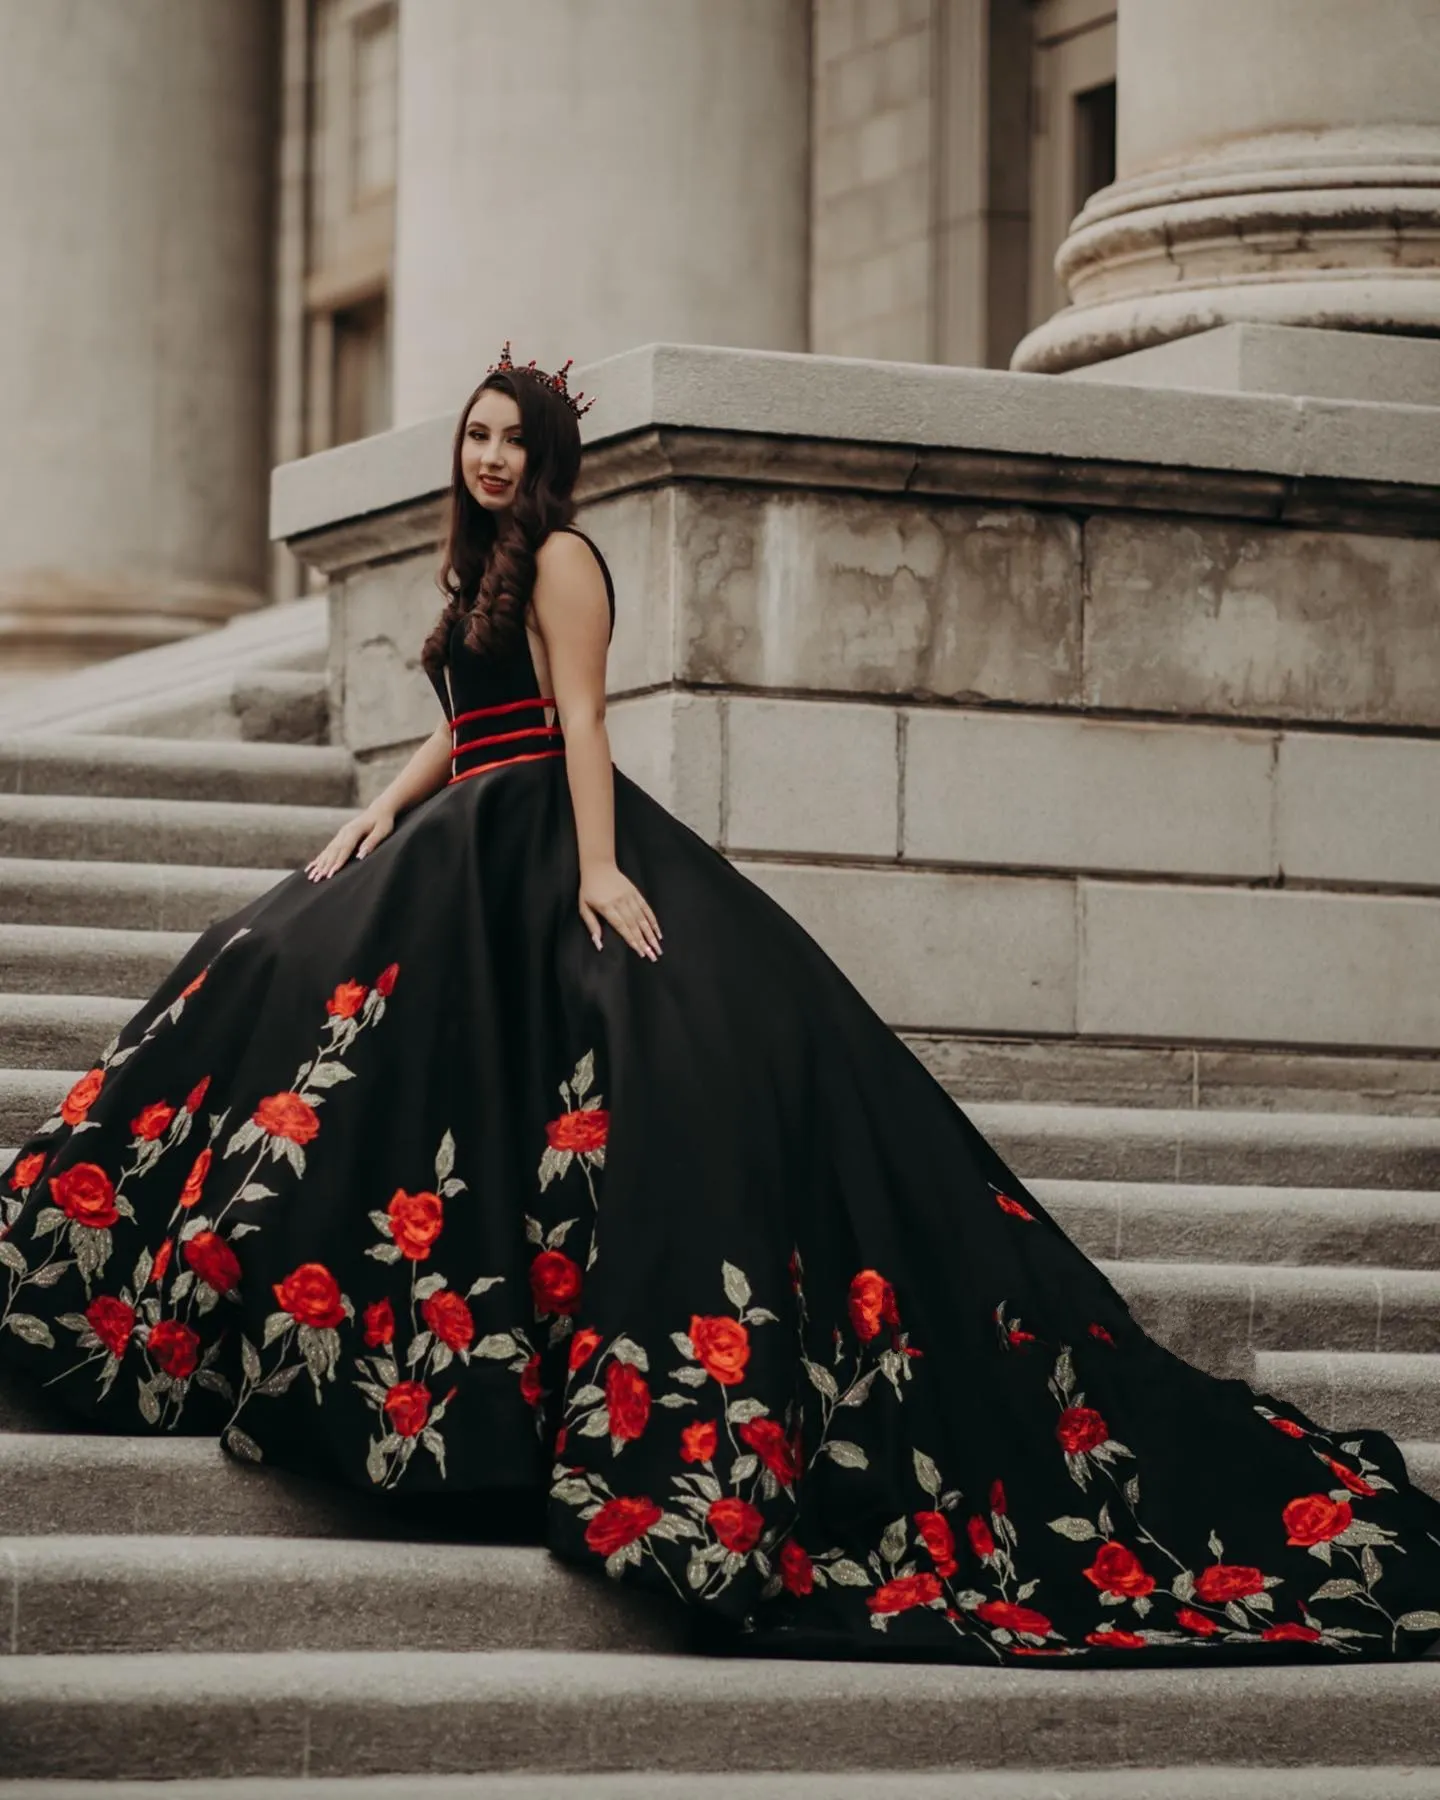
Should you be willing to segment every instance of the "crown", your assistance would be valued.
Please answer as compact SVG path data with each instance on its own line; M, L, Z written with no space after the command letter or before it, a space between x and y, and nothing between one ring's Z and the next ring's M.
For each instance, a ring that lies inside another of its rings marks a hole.
M538 368L533 357L524 367L513 363L510 353L510 340L506 339L500 357L486 372L486 377L498 371L513 372L531 377L547 386L565 400L577 417L583 415L594 403L593 396L582 405L576 403L584 397L583 389L572 396L567 389L567 372L574 360L569 357L561 368L550 374Z

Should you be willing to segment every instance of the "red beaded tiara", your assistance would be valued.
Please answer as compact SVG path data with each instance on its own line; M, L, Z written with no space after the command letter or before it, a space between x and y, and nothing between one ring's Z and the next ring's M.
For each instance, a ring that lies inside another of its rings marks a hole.
M506 339L500 357L486 372L486 377L498 371L509 372L530 376L541 382L565 400L577 417L583 415L594 403L593 397L582 406L576 403L584 397L583 390L572 396L567 389L567 372L574 359L568 358L563 366L551 375L537 367L534 359L522 367L511 362L510 340Z

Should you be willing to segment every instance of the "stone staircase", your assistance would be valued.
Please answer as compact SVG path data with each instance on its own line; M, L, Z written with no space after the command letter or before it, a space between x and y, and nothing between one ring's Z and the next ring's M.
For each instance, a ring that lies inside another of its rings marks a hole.
M0 1651L0 1796L286 1796L629 1800L814 1800L814 1796L1076 1800L1440 1796L1440 1664L1364 1669L1033 1671L734 1662L684 1655L674 1617L514 1542L399 1541L361 1499L230 1464L210 1442L74 1435L0 1392ZM1207 1368L1250 1377L1334 1425L1378 1424L1400 1437L1416 1475L1440 1493L1440 1118L1367 1110L1361 1096L1302 1112L967 1100L967 1110L1162 1339ZM350 808L354 775L346 753L312 742L255 742L221 726L200 738L193 708L177 736L0 737L0 1143L12 1145L40 1119L207 921L243 903L311 854Z

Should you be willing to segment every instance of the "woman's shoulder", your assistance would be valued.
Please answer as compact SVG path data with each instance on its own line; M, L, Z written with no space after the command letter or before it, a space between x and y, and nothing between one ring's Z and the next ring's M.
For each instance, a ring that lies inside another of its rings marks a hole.
M602 552L588 535L573 525L553 527L536 550L537 568L550 569L562 575L567 569L578 571L591 561L598 562L603 579L613 625L615 598L613 579Z

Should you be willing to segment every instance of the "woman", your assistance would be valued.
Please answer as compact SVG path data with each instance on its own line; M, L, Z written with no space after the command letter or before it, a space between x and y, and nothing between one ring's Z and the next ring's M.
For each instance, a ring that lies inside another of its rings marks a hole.
M565 377L513 366L507 349L463 409L455 437L444 611L422 654L445 716L398 777L305 868L208 931L21 1151L4 1190L5 1355L81 1418L112 1431L217 1433L227 1452L401 1498L527 1496L558 1555L670 1593L740 1649L1022 1664L1415 1657L1440 1639L1440 1506L1410 1485L1395 1445L1378 1432L1337 1439L1284 1403L1197 1371L1159 1347L964 1115L792 918L610 764L603 679L615 597L602 557L571 524L581 436Z

